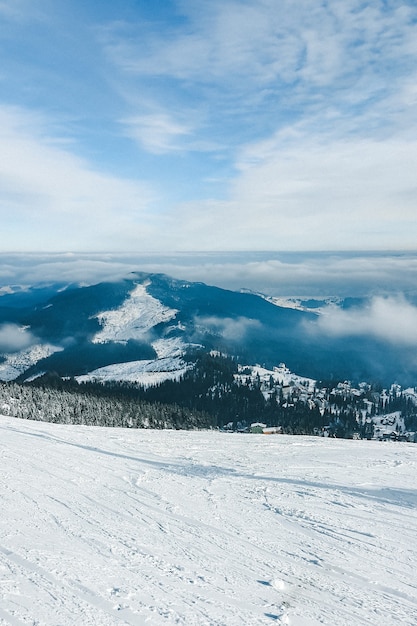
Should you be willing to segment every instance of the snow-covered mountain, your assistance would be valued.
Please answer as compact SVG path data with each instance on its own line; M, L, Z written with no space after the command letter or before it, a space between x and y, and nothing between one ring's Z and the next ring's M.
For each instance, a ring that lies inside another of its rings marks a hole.
M396 381L414 384L417 377L417 365L399 348L380 343L375 338L323 336L312 331L320 313L319 304L272 301L258 294L234 292L203 284L177 280L164 275L136 273L124 280L82 287L77 285L3 289L0 298L0 380L26 380L48 371L56 371L59 375L93 378L135 380L149 385L167 378L177 379L193 362L193 354L198 350L209 352L213 350L239 358L242 363L258 364L271 369L283 361L294 372L313 379L337 378Z

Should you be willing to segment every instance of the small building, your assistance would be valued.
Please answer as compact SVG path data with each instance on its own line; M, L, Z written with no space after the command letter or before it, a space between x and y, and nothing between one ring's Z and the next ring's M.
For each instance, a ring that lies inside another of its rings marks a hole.
M263 433L265 428L266 428L266 424L265 424L259 422L255 422L257 423L252 423L250 426L250 432L257 434L255 433L261 434Z

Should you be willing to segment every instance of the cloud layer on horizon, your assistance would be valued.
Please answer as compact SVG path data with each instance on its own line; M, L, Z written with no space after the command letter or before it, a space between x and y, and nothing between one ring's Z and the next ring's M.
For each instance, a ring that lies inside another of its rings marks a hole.
M417 298L417 253L380 253L376 254L318 253L209 253L198 253L162 254L138 253L112 254L36 253L0 254L0 289L11 286L30 286L35 284L66 283L89 284L126 278L134 272L164 273L175 278L205 283L232 290L247 289L273 296L290 297L358 297L387 296L402 293L411 298Z

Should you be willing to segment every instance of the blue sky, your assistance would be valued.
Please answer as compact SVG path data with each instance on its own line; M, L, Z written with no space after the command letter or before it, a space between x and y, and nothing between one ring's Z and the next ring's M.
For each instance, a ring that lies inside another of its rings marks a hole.
M3 237L0 251L90 251L349 250L415 250L417 234L417 5L414 1L304 0L152 0L125 0L120 3L104 0L0 0L0 208Z

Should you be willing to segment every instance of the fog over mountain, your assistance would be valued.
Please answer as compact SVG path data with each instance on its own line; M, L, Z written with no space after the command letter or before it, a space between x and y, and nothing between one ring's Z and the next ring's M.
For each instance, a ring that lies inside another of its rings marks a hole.
M178 370L183 368L182 358L198 349L219 351L249 364L259 363L271 368L284 361L292 371L311 378L353 379L414 384L417 377L417 359L415 355L417 310L411 295L381 295L343 298L339 295L327 298L277 297L247 291L235 291L158 274L142 272L131 273L128 278L116 279L116 271L113 280L84 286L65 282L4 287L0 302L0 347L3 353L0 375L5 379L38 375L46 371L56 371L63 376L79 376L114 363L178 359ZM115 270L110 264L108 272Z
M115 280L125 277L129 272L140 271L166 274L187 280L201 282L229 289L238 290L244 288L274 296L353 297L367 297L373 295L390 295L402 293L409 297L417 298L417 253L408 251L388 252L375 251L351 252L188 252L142 253L138 252L116 253L0 253L0 294L11 285L47 284L54 282L92 284L107 280Z

